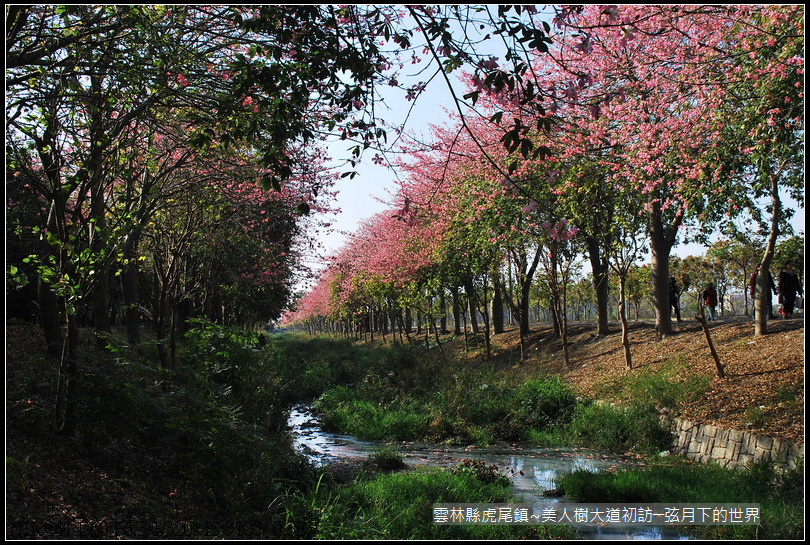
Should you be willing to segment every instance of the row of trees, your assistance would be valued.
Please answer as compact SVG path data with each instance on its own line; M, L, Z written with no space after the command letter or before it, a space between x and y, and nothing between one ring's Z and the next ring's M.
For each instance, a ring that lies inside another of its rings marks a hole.
M317 225L316 213L329 207L335 176L325 169L321 152L312 145L314 129L334 105L317 103L327 96L335 101L352 89L352 79L318 94L336 75L318 71L336 62L336 52L306 66L293 53L309 23L310 10L229 6L6 6L6 98L7 258L11 282L6 285L11 317L34 318L42 324L49 352L60 363L57 411L65 434L74 431L79 378L79 326L92 325L101 344L106 343L114 324L126 324L129 344L140 344L142 322L152 324L162 365L172 365L176 359L176 343L188 317L204 315L217 322L247 325L277 317L287 303L301 251ZM362 68L360 61L343 67L350 74Z
M522 86L470 75L466 97L475 107L473 114L461 112L454 126L435 127L430 145L406 150L410 159L399 166L407 175L389 210L368 220L334 259L320 281L286 322L356 325L414 310L431 319L440 319L447 298L457 307L465 294L474 332L476 307L486 321L504 313L484 311L489 306L510 305L526 333L531 289L540 279L560 333L564 337L568 291L579 255L590 260L597 302L599 334L607 332L608 276L617 278L623 306L631 270L648 249L651 256L650 281L658 330L663 337L672 333L668 291L671 249L680 241L705 241L717 228L728 229L742 215L752 218L752 231L767 234L757 260L765 269L771 266L778 237L788 231L781 193L787 191L803 205L803 9L796 6L766 7L591 6L562 11L555 20L557 31L546 54L523 59ZM542 89L544 109L530 108L526 97ZM757 334L766 333L765 315L757 304ZM503 132L504 125L519 129Z
M422 48L441 52L440 69L467 65L486 78L514 82L515 74L482 66L474 44L449 32L451 21L489 25L493 35L513 43L513 51L524 50L513 34L530 39L529 48L543 48L546 31L522 16L522 8L500 7L496 16L488 7L368 6L10 6L6 7L6 165L12 251L9 270L15 285L38 285L34 298L52 353L62 356L60 323L72 324L93 308L91 320L99 333L110 330L116 276L121 276L131 343L138 342L136 307L142 307L134 290L146 243L169 247L160 258L155 248L151 258L171 272L157 273L155 303L145 310L158 324L178 321L163 316L188 297L167 295L190 269L176 256L195 251L201 264L214 266L198 249L213 237L200 236L221 221L228 206L244 215L252 206L263 220L273 216L278 225L252 237L268 236L266 266L283 268L290 263L289 241L301 237L289 207L299 214L322 211L328 204L334 178L323 173L322 153L311 145L324 135L340 136L350 147L353 165L369 147L387 139L384 121L377 116L380 86L402 89L413 100L425 89L422 81L409 85L401 71L406 63L420 61ZM236 289L234 280L209 274L207 287L183 277L184 292L196 292L208 302ZM243 322L258 315L248 297L218 313ZM276 285L265 290L275 302L262 311L268 319L279 313L287 294ZM146 230L167 221L183 226L182 214L189 219L177 234L147 235ZM268 196L251 191L250 183L282 195ZM232 219L243 230L252 231L251 221ZM262 270L261 262L236 265ZM68 325L68 338L74 338L75 327Z
M670 262L670 269L680 289L680 306L690 316L700 312L701 293L711 281L718 291L718 311L721 316L751 316L754 310L754 299L750 297L749 284L752 273L761 260L764 245L724 239L713 243L701 256L673 257ZM368 299L369 313L357 312L350 318L339 323L316 314L313 319L307 319L307 314L298 310L287 317L289 327L310 333L331 333L365 335L411 334L415 330L419 336L428 320L421 320L421 314L409 312L405 309L386 315L383 311L386 304ZM626 312L629 320L654 320L655 312L651 291L651 270L648 264L635 264L629 268L625 283ZM591 273L583 274L583 267L577 267L568 288L567 315L573 322L596 322L598 318L598 303ZM551 298L541 270L531 287L528 317L530 323L553 323L555 319L549 302ZM463 294L456 291L456 296L461 296L461 306L455 313L449 304L437 307L435 320L441 332L454 331L461 336L463 327L470 323L469 308ZM803 277L804 238L794 235L777 245L774 262L782 265L789 260L798 264L798 276ZM621 302L619 283L614 274L608 277L608 315L610 322L618 322ZM500 311L509 326L518 326L517 314L505 301ZM509 298L516 280L510 275L510 269L504 269L505 278L500 280L504 287L503 296ZM312 304L316 298L313 293L302 300L302 304ZM453 301L451 291L445 290L443 294L449 303ZM476 312L475 320L484 319L480 312ZM487 310L491 313L495 311L490 301ZM318 286L324 287L325 283L319 281ZM489 293L496 293L492 285ZM324 299L327 309L329 299Z
M147 314L156 325L158 340L173 338L186 302L206 306L212 317L244 323L279 315L291 283L293 244L304 232L294 213L310 210L328 200L333 179L324 168L317 151L278 135L279 111L267 103L282 98L246 78L240 64L257 55L249 49L259 36L233 23L238 10L115 6L12 6L7 9L7 192L16 281L37 283L36 304L51 353L63 355L60 321L68 323L68 339L86 313L98 333L109 332L115 311L126 314L130 343L139 343L138 314ZM271 185L281 166L271 167L274 153L284 154L287 183L276 192L261 191L260 182ZM304 111L309 105L306 100L289 107ZM66 342L70 352L76 347L75 339Z
M79 325L92 325L102 343L115 323L124 322L130 344L139 344L143 318L154 324L162 364L174 361L175 341L186 317L202 313L217 321L245 324L275 318L287 302L294 268L300 265L301 247L311 246L313 214L328 209L335 179L323 169L323 153L313 146L326 134L346 139L353 164L376 142L385 142L386 130L377 113L379 85L401 88L410 98L418 97L425 84L406 82L399 69L427 44L446 58L442 66L467 64L486 77L514 81L513 72L477 67L476 45L449 33L450 21L490 24L494 35L519 44L510 33L519 29L531 48L543 47L546 31L519 17L522 8L499 8L497 16L486 7L264 5L230 6L10 5L6 7L7 293L12 316L35 317L43 327L49 351L59 363L60 394L57 406L65 433L72 433L78 381Z
M172 363L174 342L185 317L205 312L214 320L246 323L276 317L286 303L297 258L296 241L308 242L302 215L327 209L335 179L325 171L315 144L321 134L333 133L350 142L352 163L388 136L377 109L379 87L401 88L409 98L418 98L425 83L405 84L404 68L428 55L427 78L442 77L468 67L469 93L459 97L459 127L439 130L432 146L415 154L395 212L377 225L382 241L360 236L342 264L332 269L328 298L353 299L353 289L380 290L408 308L431 286L465 291L472 305L483 306L498 263L510 256L523 317L534 275L544 261L559 294L558 319L564 322L565 291L576 240L587 240L599 287L624 238L637 241L646 217L655 262L664 264L678 227L689 221L706 221L734 206L755 214L754 199L773 198L770 256L782 218L778 188L800 189L803 94L803 12L801 7L703 8L560 8L553 48L551 25L532 8L473 6L10 6L6 7L6 130L8 298L21 313L30 299L52 355L60 361L65 432L70 432L78 368L78 326L91 323L102 340L118 320L126 324L130 343L139 343L142 317L154 324L163 363ZM479 52L479 44L498 40L508 52L503 60ZM390 258L372 258L374 248L391 248ZM654 266L654 278L666 276L666 266Z

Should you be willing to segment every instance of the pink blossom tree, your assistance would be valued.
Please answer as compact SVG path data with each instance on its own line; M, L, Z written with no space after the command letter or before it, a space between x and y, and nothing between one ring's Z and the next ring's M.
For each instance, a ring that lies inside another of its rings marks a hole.
M739 56L750 51L744 43L729 38L744 24L762 36L762 28L746 24L758 15L756 10L716 7L699 8L623 6L612 9L589 5L557 21L566 32L551 55L563 70L558 74L557 108L582 111L576 118L586 124L587 130L563 133L571 139L568 152L584 156L596 149L610 150L598 159L609 171L608 181L620 195L642 194L647 198L643 211L648 220L653 267L653 289L657 311L657 326L664 336L671 332L666 291L669 255L681 229L688 221L709 221L714 218L718 200L714 188L729 187L729 180L717 166L723 127L719 114L728 103L726 99L730 87L726 76L734 67Z

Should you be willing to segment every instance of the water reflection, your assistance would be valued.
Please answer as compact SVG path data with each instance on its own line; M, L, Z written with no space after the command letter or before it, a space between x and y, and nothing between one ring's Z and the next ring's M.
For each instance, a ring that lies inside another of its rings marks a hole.
M454 447L404 442L396 446L409 467L454 467L465 459L482 460L488 465L495 464L512 482L515 491L523 503L565 503L564 499L546 496L555 491L557 480L560 476L575 470L585 470L596 473L620 467L628 467L641 462L633 458L617 456L587 449L575 448L524 449L515 445L491 447ZM380 445L376 442L362 441L350 436L323 432L316 416L307 406L297 406L290 411L289 424L296 448L307 456L316 465L325 465L331 461L343 459L364 459ZM667 528L648 526L632 526L624 527L611 525L607 526L578 526L581 533L590 540L622 540L627 539L650 540L676 540L689 538Z

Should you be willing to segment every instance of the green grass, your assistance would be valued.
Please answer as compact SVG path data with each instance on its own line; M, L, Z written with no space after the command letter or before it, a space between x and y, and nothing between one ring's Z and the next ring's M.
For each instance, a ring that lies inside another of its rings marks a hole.
M454 472L443 470L431 470L382 475L372 480L360 482L340 491L321 514L316 537L322 539L518 539L537 536L539 532L550 537L549 528L502 525L472 526L451 525L441 526L433 524L433 503L504 503L516 500L502 481L488 481L480 478L472 472ZM570 528L551 527L556 536L573 536Z
M526 378L512 375L490 363L476 365L462 364L421 348L393 347L352 347L338 342L336 351L366 350L365 360L341 356L355 362L355 375L363 378L352 384L333 386L322 393L316 403L326 430L347 433L367 440L426 440L484 445L508 441L520 441L539 446L581 445L606 450L623 452L634 449L643 452L656 452L669 447L670 437L661 426L654 403L632 404L624 408L578 403L572 389L558 376ZM700 383L685 386L673 378L680 367L675 361L666 373L638 377L629 387L640 399L660 401L702 389ZM301 348L297 352L313 354L316 369L329 344L319 339L313 349ZM330 356L329 361L341 361L338 356Z
M683 356L676 356L655 367L638 369L624 379L618 389L623 399L630 401L634 400L643 399L659 407L665 407L674 408L685 402L691 402L697 400L711 387L713 379L710 375L694 374Z
M402 455L398 450L390 446L386 446L375 450L369 455L369 460L374 467L379 471L391 471L400 470L406 468L406 464Z
M568 438L571 443L591 448L619 452L633 451L644 453L654 453L669 448L671 444L671 436L668 430L662 426L656 408L648 403L638 403L627 406L612 405L600 403L583 403L577 406L570 424L562 431L562 435Z
M709 537L733 537L739 539L800 539L803 535L803 508L804 486L803 467L788 471L778 471L771 463L763 462L741 470L724 469L716 465L701 465L683 461L677 463L603 473L594 473L580 470L561 477L558 483L568 498L580 502L631 503L760 503L761 526L709 527L701 530Z
M439 440L487 444L499 441L523 441L535 430L551 430L568 422L573 414L576 401L573 392L559 377L537 378L529 380L512 378L491 366L466 368L435 353L399 347L390 353L379 347L374 349L378 363L362 372L363 378L355 384L335 386L324 391L317 399L316 406L321 413L326 429L355 435L359 438L373 440ZM424 362L414 361L418 355Z

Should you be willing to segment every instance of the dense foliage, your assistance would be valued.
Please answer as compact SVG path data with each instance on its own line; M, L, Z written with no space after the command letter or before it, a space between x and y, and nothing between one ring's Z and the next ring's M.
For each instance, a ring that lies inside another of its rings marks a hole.
M546 52L530 57L523 78L545 98L543 112L528 108L525 87L499 86L471 72L466 80L477 116L460 113L452 124L434 128L429 144L405 148L408 159L400 167L406 176L388 210L365 221L285 322L323 331L360 332L430 329L447 314L446 302L452 298L456 320L464 319L457 310L467 306L471 328L478 333L478 317L484 317L486 338L507 305L524 331L532 289L564 337L568 298L581 256L587 255L592 267L600 323L607 324L608 270L618 276L623 317L638 296L636 268L647 250L650 254L645 291L651 292L659 334L671 334L669 277L688 276L669 256L677 242L706 241L720 230L735 243L734 222L749 217L768 224L754 232L744 230L755 261L769 268L791 212L781 205L782 194L790 193L802 207L803 139L803 9L797 6L744 7L590 6L560 10ZM699 281L743 287L749 262L731 271L720 267L722 257L705 255ZM521 126L526 141L502 132L501 125ZM766 332L760 312L757 332ZM418 310L420 320L404 315ZM761 207L763 196L773 201Z

